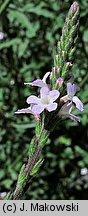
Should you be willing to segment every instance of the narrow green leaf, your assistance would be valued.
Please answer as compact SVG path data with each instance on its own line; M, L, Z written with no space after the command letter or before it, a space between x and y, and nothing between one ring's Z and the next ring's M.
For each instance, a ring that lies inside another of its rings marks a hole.
M29 148L29 152L28 155L29 153L29 158L32 158L33 154L35 150L35 138L33 138L30 144Z
M26 15L20 11L18 11L10 10L8 16L8 17L11 23L12 22L17 21L18 25L20 23L23 28L26 28L31 30L32 28L33 30L33 25L32 24Z
M5 197L4 196L3 200L11 200L12 198L12 193L10 192L8 193L7 193Z
M19 44L21 40L18 38L14 39L13 39L9 41L8 40L0 44L0 50L1 50L5 48L9 48L10 46L19 45Z
M47 133L47 131L44 131L41 138L40 142L40 146L43 148L44 145L46 144L48 136Z
M21 188L22 188L24 184L26 179L27 179L27 177L25 173L25 164L23 164L23 166L21 168L18 178L18 182L17 183L20 187Z
M12 0L6 0L2 3L4 4L1 4L0 9L0 15L5 11L11 1Z
M41 122L39 120L36 124L36 128L35 131L36 137L38 137L40 133L41 129Z
M29 41L28 40L27 38L24 42L23 40L23 43L20 43L18 53L19 57L22 57L25 53L27 49Z
M33 168L30 174L31 176L35 175L38 171L43 162L43 159L39 159L38 161Z

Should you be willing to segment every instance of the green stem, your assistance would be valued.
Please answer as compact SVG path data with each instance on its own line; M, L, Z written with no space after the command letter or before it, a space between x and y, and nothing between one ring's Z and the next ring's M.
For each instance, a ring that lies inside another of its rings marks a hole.
M13 200L17 200L19 199L24 195L30 184L30 182L32 178L32 176L30 174L37 161L39 157L39 155L41 151L40 143L41 141L42 135L45 129L44 128L44 115L43 118L42 125L41 129L40 134L36 141L35 145L36 145L34 153L30 161L29 159L28 162L25 168L24 173L25 171L25 177L26 175L25 181L22 187L21 188L19 184L18 183L12 197Z

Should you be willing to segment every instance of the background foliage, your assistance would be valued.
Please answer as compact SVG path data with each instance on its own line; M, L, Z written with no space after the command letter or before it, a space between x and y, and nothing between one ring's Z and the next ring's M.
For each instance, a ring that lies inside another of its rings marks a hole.
M32 115L15 115L14 112L19 108L26 107L25 98L34 93L37 89L32 87L24 86L24 82L27 82L43 76L46 71L50 71L53 64L53 49L60 37L63 25L69 8L73 1L67 0L59 1L61 0L46 0L42 1L38 0L30 0L8 1L8 5L3 12L1 10L4 1L0 0L0 12L1 16L0 23L0 31L4 33L4 38L0 42L0 192L12 190L14 189L19 171L22 164L27 161L27 154L30 141L34 133L34 128L35 124ZM45 148L43 152L45 160L37 176L32 181L29 189L23 199L88 199L88 175L81 176L80 170L85 167L88 168L88 0L83 1L79 0L78 2L80 6L80 23L78 47L75 56L75 62L73 68L73 73L75 77L75 81L77 82L81 89L79 96L85 105L83 113L81 115L81 122L79 126L69 120L64 122L56 131L51 134L48 144ZM75 115L78 112L74 110Z

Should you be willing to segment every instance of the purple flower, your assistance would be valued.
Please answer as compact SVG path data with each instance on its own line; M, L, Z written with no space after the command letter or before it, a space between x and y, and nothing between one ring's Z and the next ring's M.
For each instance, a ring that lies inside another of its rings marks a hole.
M53 103L59 96L60 94L58 90L52 90L51 92L47 86L43 86L40 91L40 98L33 95L29 96L27 99L27 103L30 104L30 107L19 110L14 113L18 114L25 113L29 114L29 113L34 115L38 115L44 111L44 109L48 110L49 112L53 111L57 109L57 103Z
M79 87L74 84L73 84L70 82L68 82L67 85L67 95L63 96L60 100L65 102L70 101L74 103L75 103L77 109L80 109L78 110L83 111L83 104L77 96L74 96L77 91L79 91Z
M40 79L38 79L32 82L26 83L23 84L27 84L32 86L36 86L41 87L48 85L46 83L46 80L51 73L52 72L47 72L44 76L42 80Z
M35 118L35 121L40 121L40 116L36 114L36 115L33 113L31 108L33 107L31 105L30 107L21 109L15 112L15 114L24 114L22 113L26 114L24 113L29 114L33 114Z
M32 105L32 108L31 109L34 114L39 114L43 112L44 110L45 109L49 111L50 112L56 110L58 105L57 103L53 103L59 96L60 94L58 90L52 90L51 92L47 86L43 86L40 91L40 98L33 95L28 97L27 99L27 103Z
M63 105L59 112L59 116L63 118L66 117L66 118L70 118L70 119L75 121L76 123L79 122L80 122L80 118L72 114L71 115L72 107L72 102L68 103L67 101L67 103Z

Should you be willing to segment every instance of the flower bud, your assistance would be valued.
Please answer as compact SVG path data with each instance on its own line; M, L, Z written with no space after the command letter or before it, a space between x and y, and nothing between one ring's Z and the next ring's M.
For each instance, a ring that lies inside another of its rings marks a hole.
M36 115L38 114L34 115L36 123L37 122L41 121L40 120L40 115Z
M67 66L72 67L73 64L71 62L67 62Z
M63 78L61 77L60 76L57 80L57 84L59 88L61 88L63 83Z
M55 73L59 72L60 68L57 66L52 68L52 73L54 73L57 72Z

